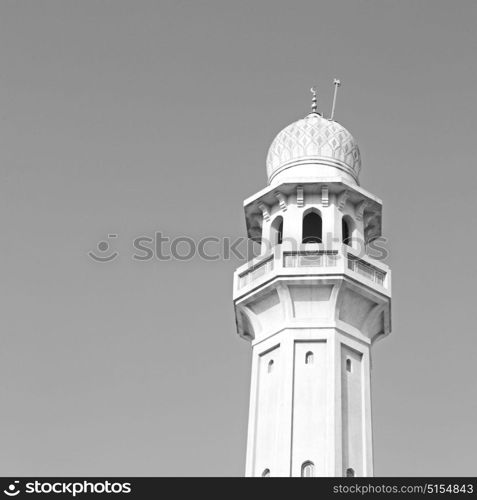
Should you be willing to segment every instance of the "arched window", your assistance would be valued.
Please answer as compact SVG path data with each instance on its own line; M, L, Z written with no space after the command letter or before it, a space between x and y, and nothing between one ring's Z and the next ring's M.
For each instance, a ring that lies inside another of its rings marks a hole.
M264 469L262 473L262 477L270 477L270 469L266 468L267 469Z
M314 360L314 356L312 351L308 351L305 356L305 364L313 364Z
M314 477L314 466L313 462L309 461L307 461L302 464L301 471L301 477Z
M322 243L322 221L321 216L317 212L312 210L304 215L303 219L302 238L302 243Z
M342 218L342 240L344 244L349 245L350 245L350 230L349 225L346 219L344 218Z
M346 370L349 372L353 371L352 370L352 364L351 359L347 358L346 361Z
M347 216L343 216L342 221L342 242L347 245L352 246L353 241L352 240L354 225L352 218L346 215Z
M347 468L346 471L346 477L355 477L355 472L353 468Z
M274 365L274 361L272 360L271 359L268 363L268 369L267 367L268 373L271 373L273 369Z
M282 244L283 236L283 220L282 216L277 216L273 221L271 227L271 244L273 245Z

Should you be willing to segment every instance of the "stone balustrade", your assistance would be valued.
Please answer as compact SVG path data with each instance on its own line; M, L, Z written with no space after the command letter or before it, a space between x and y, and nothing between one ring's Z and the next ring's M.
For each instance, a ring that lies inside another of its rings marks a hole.
M299 275L314 276L323 276L344 274L367 284L373 283L378 290L390 295L390 269L384 264L366 255L358 255L357 251L346 245L336 245L329 249L325 249L319 244L309 244L307 249L291 250L278 246L268 255L258 257L236 270L234 281L234 291L236 296L241 295L278 275L284 275L297 276L297 269L301 270Z

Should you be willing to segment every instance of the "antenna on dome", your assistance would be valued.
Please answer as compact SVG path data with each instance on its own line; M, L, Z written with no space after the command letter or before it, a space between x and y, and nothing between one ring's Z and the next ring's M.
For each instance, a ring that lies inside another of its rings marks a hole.
M317 113L317 91L315 87L311 87L310 90L310 91L312 94L312 106L311 104L312 113Z
M334 85L334 93L332 107L330 119L331 122L334 118L334 117L336 102L338 87L342 86L340 80L335 78L333 83Z

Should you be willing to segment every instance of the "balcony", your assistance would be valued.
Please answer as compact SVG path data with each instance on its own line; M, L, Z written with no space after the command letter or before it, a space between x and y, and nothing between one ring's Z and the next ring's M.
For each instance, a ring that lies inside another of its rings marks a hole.
M307 244L306 248L294 249L288 249L283 245L277 246L272 254L261 256L242 266L236 270L234 278L234 298L244 295L253 289L265 283L276 276L295 277L311 277L316 276L323 277L341 275L345 275L374 289L389 296L391 285L389 268L384 264L365 255L358 255L357 251L346 245L335 245L329 249L324 249L322 244Z
M336 266L337 260L339 257L337 251L324 251L319 250L315 251L287 251L283 252L283 267L287 268L306 267L331 267Z
M275 256L271 255L259 261L257 264L251 266L243 273L239 275L239 288L241 288L252 283L260 277L267 274L274 269L274 257Z
M357 257L348 254L347 263L348 269L360 274L370 281L371 281L383 287L386 276L386 272L367 262Z

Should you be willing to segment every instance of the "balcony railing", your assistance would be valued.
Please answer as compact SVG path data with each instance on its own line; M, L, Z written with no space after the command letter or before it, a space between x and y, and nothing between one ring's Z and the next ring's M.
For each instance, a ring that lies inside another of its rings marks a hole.
M370 264L354 256L348 255L347 263L349 269L360 274L370 280L382 286L384 285L384 281L386 274L385 272Z
M329 267L336 266L339 258L337 251L292 251L283 253L283 265L285 268L296 267Z
M274 256L272 255L262 261L254 265L249 268L244 272L239 275L239 288L243 287L254 281L265 274L273 270L274 264Z
M286 276L292 276L296 273L296 269L304 269L300 274L343 274L348 270L356 273L366 280L387 289L390 287L390 282L387 278L388 271L387 266L381 264L373 265L368 258L363 259L352 253L354 249L339 245L330 250L288 250L281 247L276 247L273 254L264 257L260 260L255 260L253 264L248 266L243 266L237 270L236 279L237 290L241 290L273 271ZM311 268L322 268L322 271L315 271Z

